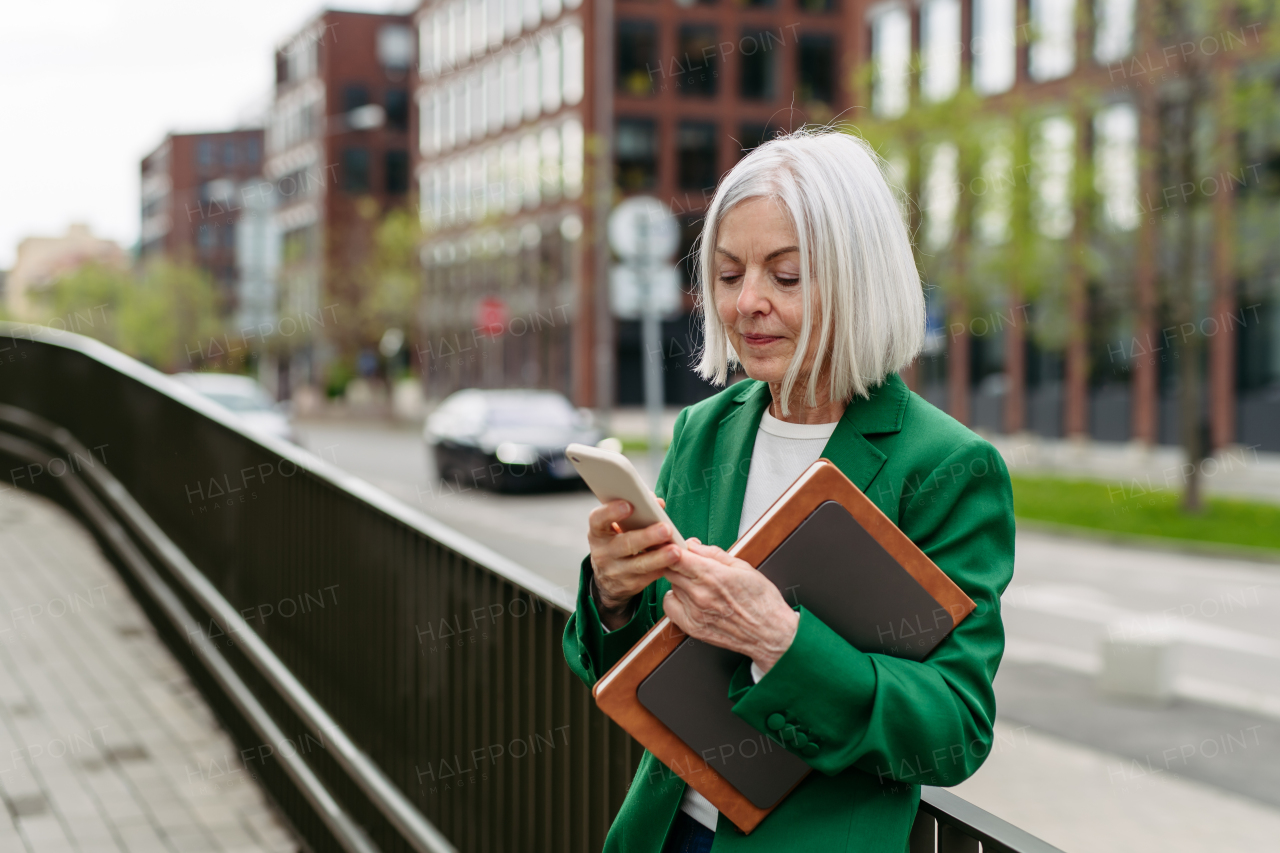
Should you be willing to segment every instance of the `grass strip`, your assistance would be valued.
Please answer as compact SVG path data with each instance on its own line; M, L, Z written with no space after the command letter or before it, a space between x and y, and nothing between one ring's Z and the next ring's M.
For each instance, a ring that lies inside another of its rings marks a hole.
M1015 516L1020 518L1137 536L1216 543L1280 551L1280 506L1218 497L1207 497L1201 515L1186 514L1181 508L1181 493L1171 489L1146 490L1145 485L1074 480L1052 477L1013 476Z

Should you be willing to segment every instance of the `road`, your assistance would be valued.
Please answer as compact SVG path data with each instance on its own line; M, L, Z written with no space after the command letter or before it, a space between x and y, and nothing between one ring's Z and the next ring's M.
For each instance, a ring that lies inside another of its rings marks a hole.
M1280 566L1199 555L1150 551L1023 530L1018 533L1014 580L1002 599L1008 647L996 684L1001 719L1011 725L1025 724L1064 740L1135 761L1164 762L1164 771L1231 791L1280 808L1280 619ZM356 424L308 423L298 428L309 450L570 590L576 590L579 563L586 552L586 515L596 502L588 491L515 497L476 490L455 492L439 486L418 434L407 430ZM1177 700L1165 706L1132 705L1101 695L1095 685L1104 638L1139 640L1164 635L1171 640ZM1186 744L1197 744L1195 755L1185 755ZM1210 740L1224 746L1207 755ZM1244 738L1249 748L1235 747Z

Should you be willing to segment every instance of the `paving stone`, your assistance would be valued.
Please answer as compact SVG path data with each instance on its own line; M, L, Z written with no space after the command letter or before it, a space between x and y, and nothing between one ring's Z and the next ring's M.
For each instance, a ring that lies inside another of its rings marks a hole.
M83 529L58 507L25 494L12 505L21 509L0 518L0 853L98 853L226 853L233 848L255 853L297 848L296 843L248 773L222 774L219 785L198 770L201 762L232 759L238 769L237 751L174 657L157 638L146 617Z

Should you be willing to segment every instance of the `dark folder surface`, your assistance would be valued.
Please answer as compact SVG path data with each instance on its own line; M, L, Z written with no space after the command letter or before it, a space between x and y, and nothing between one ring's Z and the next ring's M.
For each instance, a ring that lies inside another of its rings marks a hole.
M821 459L808 468L728 551L758 569L779 586L789 603L802 605L858 649L921 660L975 607L972 601L829 460ZM731 674L747 660L741 655L692 640L664 615L592 688L598 706L667 766L710 801L743 832L750 833L804 777L810 765L732 714L728 693Z
M860 651L885 653L921 661L953 629L952 617L838 502L823 502L757 568L778 586L790 604L803 606ZM727 695L732 672L746 660L742 655L688 638L641 683L637 693L639 701L760 809L774 806L808 771L810 766L733 714Z

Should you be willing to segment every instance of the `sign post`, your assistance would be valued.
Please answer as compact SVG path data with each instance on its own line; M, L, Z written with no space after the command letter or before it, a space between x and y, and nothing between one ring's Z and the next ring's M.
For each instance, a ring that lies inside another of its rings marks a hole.
M661 315L679 307L679 278L668 263L678 247L679 229L674 216L658 199L643 196L630 198L618 205L610 216L608 232L611 247L625 265L615 274L614 303L615 315L630 319L636 306L642 323L642 351L645 398L649 438L649 464L655 481L663 458L661 418L664 398L664 350L661 337ZM639 302L638 306L626 305L618 296L628 278L634 283L637 299L626 301ZM676 291L674 300L669 292L673 284Z

